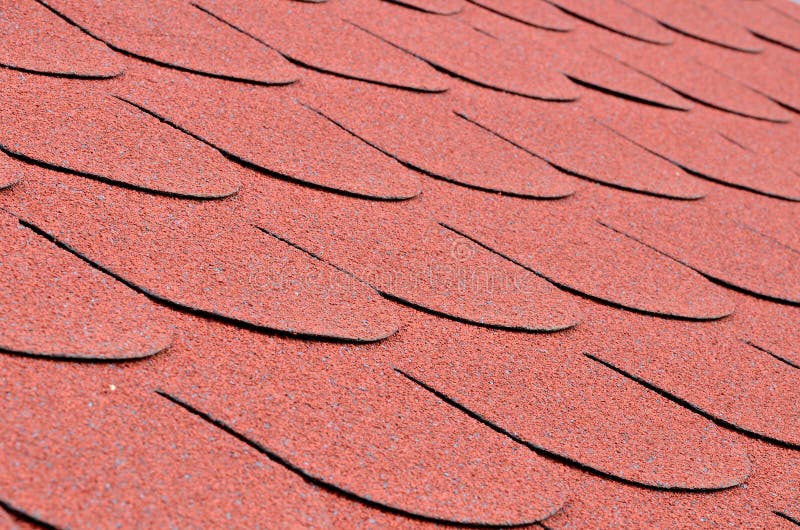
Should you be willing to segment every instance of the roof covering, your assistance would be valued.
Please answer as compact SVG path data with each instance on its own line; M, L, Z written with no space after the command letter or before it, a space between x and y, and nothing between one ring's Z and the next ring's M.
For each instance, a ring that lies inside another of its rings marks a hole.
M135 2L83 0L0 0L0 528L431 528L437 526L534 526L551 530L591 528L798 528L800 513L800 8L787 0L158 0Z

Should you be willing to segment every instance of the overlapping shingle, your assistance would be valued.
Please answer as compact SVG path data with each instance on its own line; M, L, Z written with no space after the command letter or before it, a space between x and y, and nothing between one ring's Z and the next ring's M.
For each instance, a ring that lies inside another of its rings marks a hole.
M237 206L236 201L219 208L215 203L190 202L138 193L43 170L37 179L29 178L12 189L14 195L0 196L0 203L23 220L104 271L154 299L180 308L258 328L308 336L359 341L379 340L394 333L398 329L391 309L375 291L332 267L232 216Z
M800 24L790 17L771 7L765 2L738 2L730 0L707 0L710 8L720 17L734 22L746 28L753 34L762 39L774 42L800 52Z
M189 3L181 0L149 0L143 3L129 4L122 2L91 2L84 0L46 0L41 3L86 33L116 50L135 57L181 70L194 72L210 76L264 84L287 84L298 80L298 72L276 52L228 27Z
M172 343L172 332L149 301L113 279L100 273L28 228L19 224L16 219L4 212L0 212L0 234L5 248L0 261L0 352L65 359L125 360L146 357L164 351ZM38 297L44 291L49 296Z
M8 188L18 182L22 177L25 171L25 165L11 158L4 153L0 152L0 189Z
M481 127L456 114L452 98L423 95L395 90L338 83L329 78L315 83L308 82L299 92L301 101L353 134L404 164L432 177L487 191L532 198L562 198L575 192L575 182L573 178L559 171L546 162L507 142ZM333 90L342 96L334 100L323 96ZM374 108L381 108L381 116L376 119Z
M628 40L606 38L606 44L598 43L599 48L623 63L650 77L684 97L701 104L735 114L759 120L781 123L790 121L790 117L780 106L744 85L714 69L713 65L704 64L701 60L692 55L673 53L670 47L657 47ZM678 36L677 39L686 38Z
M684 114L653 108L633 108L618 100L594 96L583 103L594 112L594 116L608 127L651 152L671 162L696 176L769 196L795 201L800 200L800 180L785 166L768 157L760 156L722 134L704 120L702 112Z
M426 92L439 92L447 89L446 79L426 63L397 48L353 24L347 19L349 10L337 2L330 2L324 7L284 1L271 1L267 2L248 0L233 2L221 2L214 0L203 0L198 6L229 24L277 50L292 62L306 68L343 77Z
M427 311L479 325L529 331L556 331L574 326L581 319L571 298L531 272L504 259L439 223L422 209L400 203L393 206L344 197L334 198L321 193L275 183L260 190L253 208L257 213L254 223L269 233L300 248L309 254L353 276L388 297Z
M276 340L220 325L195 323L186 329L184 347L166 364L162 392L235 431L301 474L365 501L422 518L469 524L518 525L544 519L560 509L565 497L558 479L558 464L547 461L451 407L360 348L352 346Z
M372 0L354 0L352 7L353 11L351 19L354 23L399 48L420 58L439 70L477 85L500 91L538 99L557 101L570 101L577 97L576 87L565 77L535 61L531 61L513 47L465 25L454 18L418 12Z
M718 220L713 211L698 205L688 208L678 204L660 203L656 204L642 200L639 204L642 209L635 211L631 202L602 220L605 224L694 269L713 280L755 295L781 302L800 304L800 264L797 253L747 227L731 221Z
M0 5L2 12L0 19L0 65L17 70L48 75L89 79L100 79L113 77L121 74L123 70L121 62L107 46L94 40L66 22L34 0L4 0Z
M702 182L673 165L650 153L629 140L606 127L576 106L556 106L531 100L490 98L484 93L476 93L458 109L459 114L514 144L546 160L559 169L589 180L632 191L678 199L696 199L705 195Z
M410 377L518 441L537 451L601 475L655 488L674 489L715 489L731 487L745 480L751 470L745 453L732 436L707 421L664 399L581 354L588 347L580 326L566 335L521 335L469 327L462 324L416 318L394 339L379 344L388 358Z
M597 308L588 315L584 329L597 336L596 344L587 349L586 354L655 389L690 408L727 425L746 432L793 446L798 446L800 429L796 380L797 370L732 336L722 323L688 325L680 322L657 322L648 317L622 316L614 311Z
M231 163L212 148L173 128L131 105L108 94L97 85L89 87L82 81L52 79L16 73L2 74L0 121L16 124L0 131L0 149L24 160L102 181L184 198L205 199L221 198L235 194L241 185L235 172L229 169Z
M668 28L691 37L743 52L756 53L762 51L758 41L742 27L732 23L723 15L694 0L674 0L668 4L643 0L624 0L625 3L652 18Z
M614 58L596 48L593 37L594 31L590 25L576 20L576 30L562 35L557 35L521 24L475 7L466 9L458 16L473 26L533 55L542 56L541 60L552 69L560 72L579 85L603 92L610 93L628 99L681 110L692 108L692 103L653 79L623 64Z
M772 303L760 300L745 295L741 295L737 297L736 324L739 338L759 349L796 368L800 369L800 341L799 330L796 324L800 318L800 308Z
M741 437L741 441L748 446L754 468L747 482L747 487L738 487L714 492L682 493L643 490L579 472L567 479L575 494L575 501L543 524L547 529L643 528L666 529L677 528L716 528L737 527L745 521L748 528L763 530L792 530L796 526L775 513L775 506L785 506L785 500L768 495L768 501L756 500L766 492L773 491L775 480L786 481L792 479L791 465L797 464L792 452Z
M0 439L4 457L0 466L0 500L31 519L53 527L81 527L91 520L102 526L204 527L209 525L255 528L304 526L309 527L411 526L403 519L362 506L312 485L256 450L152 391L137 369L103 369L95 365L82 366L35 362L0 355L0 384L3 408L7 412Z
M419 176L296 100L291 93L279 88L267 91L241 84L237 85L150 68L138 73L131 73L118 89L119 96L179 129L207 143L238 162L258 169L270 176L276 176L343 193L379 199L403 199L415 196L419 191Z
M576 207L560 203L533 204L516 208L501 199L476 196L466 197L457 205L447 204L447 190L437 190L433 200L443 222L454 230L570 292L578 295L635 311L668 317L702 320L723 318L733 312L732 302L722 289L714 285L689 268L589 217L575 214Z

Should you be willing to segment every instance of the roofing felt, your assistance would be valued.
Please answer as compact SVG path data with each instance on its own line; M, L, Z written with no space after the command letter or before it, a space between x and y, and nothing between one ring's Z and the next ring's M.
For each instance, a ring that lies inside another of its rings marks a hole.
M74 0L0 0L0 435L0 528L418 528L448 526L530 526L548 529L605 528L797 528L800 523L800 7L786 0L314 0L157 0L133 3Z

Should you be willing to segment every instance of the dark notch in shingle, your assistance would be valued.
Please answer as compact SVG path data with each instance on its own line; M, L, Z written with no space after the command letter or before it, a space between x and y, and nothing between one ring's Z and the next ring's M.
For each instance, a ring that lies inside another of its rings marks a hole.
M259 85L278 85L291 84L297 80L297 70L274 51L251 39L234 31L181 0L162 0L144 5L129 5L119 2L86 5L78 0L35 0L69 23L77 27L90 36L102 42L115 51L143 61L185 72L189 72L220 79ZM186 39L194 40L191 46L196 53L186 53ZM201 45L201 41L212 45Z
M644 16L617 0L588 1L582 0L546 0L568 14L582 21L619 35L651 44L660 45L668 45L672 43L672 37L668 31Z
M85 86L83 82L28 76L22 79L16 74L5 76L0 74L2 80L0 120L16 123L16 127L3 128L0 132L0 150L25 162L127 188L186 199L207 200L229 197L239 191L240 181L236 174L228 169L230 163L212 149L179 131L167 126L140 110L106 94L101 88Z
M357 0L350 20L359 27L381 39L425 61L438 70L460 80L496 91L550 101L574 101L578 96L577 87L561 74L523 56L513 47L476 31L472 28L449 17L419 13L386 3L369 3L362 0ZM374 16L374 9L379 6L381 16ZM477 48L473 49L467 44L474 41ZM526 61L522 67L515 61Z
M34 0L17 0L13 2L4 2L0 19L0 65L22 72L50 76L88 80L113 78L123 74L123 68L113 52L103 44L88 37L78 29L65 22Z
M266 3L255 1L240 2L233 6L229 3L204 0L193 5L234 29L245 34L280 53L290 62L305 69L329 75L413 91L438 93L446 91L448 87L443 76L435 72L428 64L374 36L340 17L347 14L347 10L337 11L335 5L325 10L311 6L300 9L288 3ZM359 60L367 52L375 58L371 61ZM306 28L313 25L315 32L307 33ZM357 49L359 56L353 56Z
M319 84L320 91L305 89L300 96L310 102L310 108L335 124L406 166L425 175L470 188L524 198L557 199L571 195L575 188L571 179L548 164L452 112L446 101L432 101L430 97L399 93L393 90L377 89L369 90L362 87L358 90L328 82ZM326 90L334 90L348 95L334 101L321 98L316 94ZM381 108L380 116L375 116L374 108ZM473 149L465 150L464 145L475 145Z
M470 105L457 111L459 115L497 135L501 138L545 160L559 170L583 179L615 188L658 197L683 200L695 200L705 196L705 189L696 178L607 129L591 117L573 111L562 113L547 107L526 106L517 101L508 103L515 105L494 106ZM497 113L505 108L506 114Z

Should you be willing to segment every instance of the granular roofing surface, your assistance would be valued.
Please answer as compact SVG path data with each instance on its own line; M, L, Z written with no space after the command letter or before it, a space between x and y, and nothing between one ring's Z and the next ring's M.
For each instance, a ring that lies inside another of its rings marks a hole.
M43 528L355 528L530 527L542 529L786 529L800 527L800 6L787 0L155 0L138 2L79 0L0 0L0 530Z

